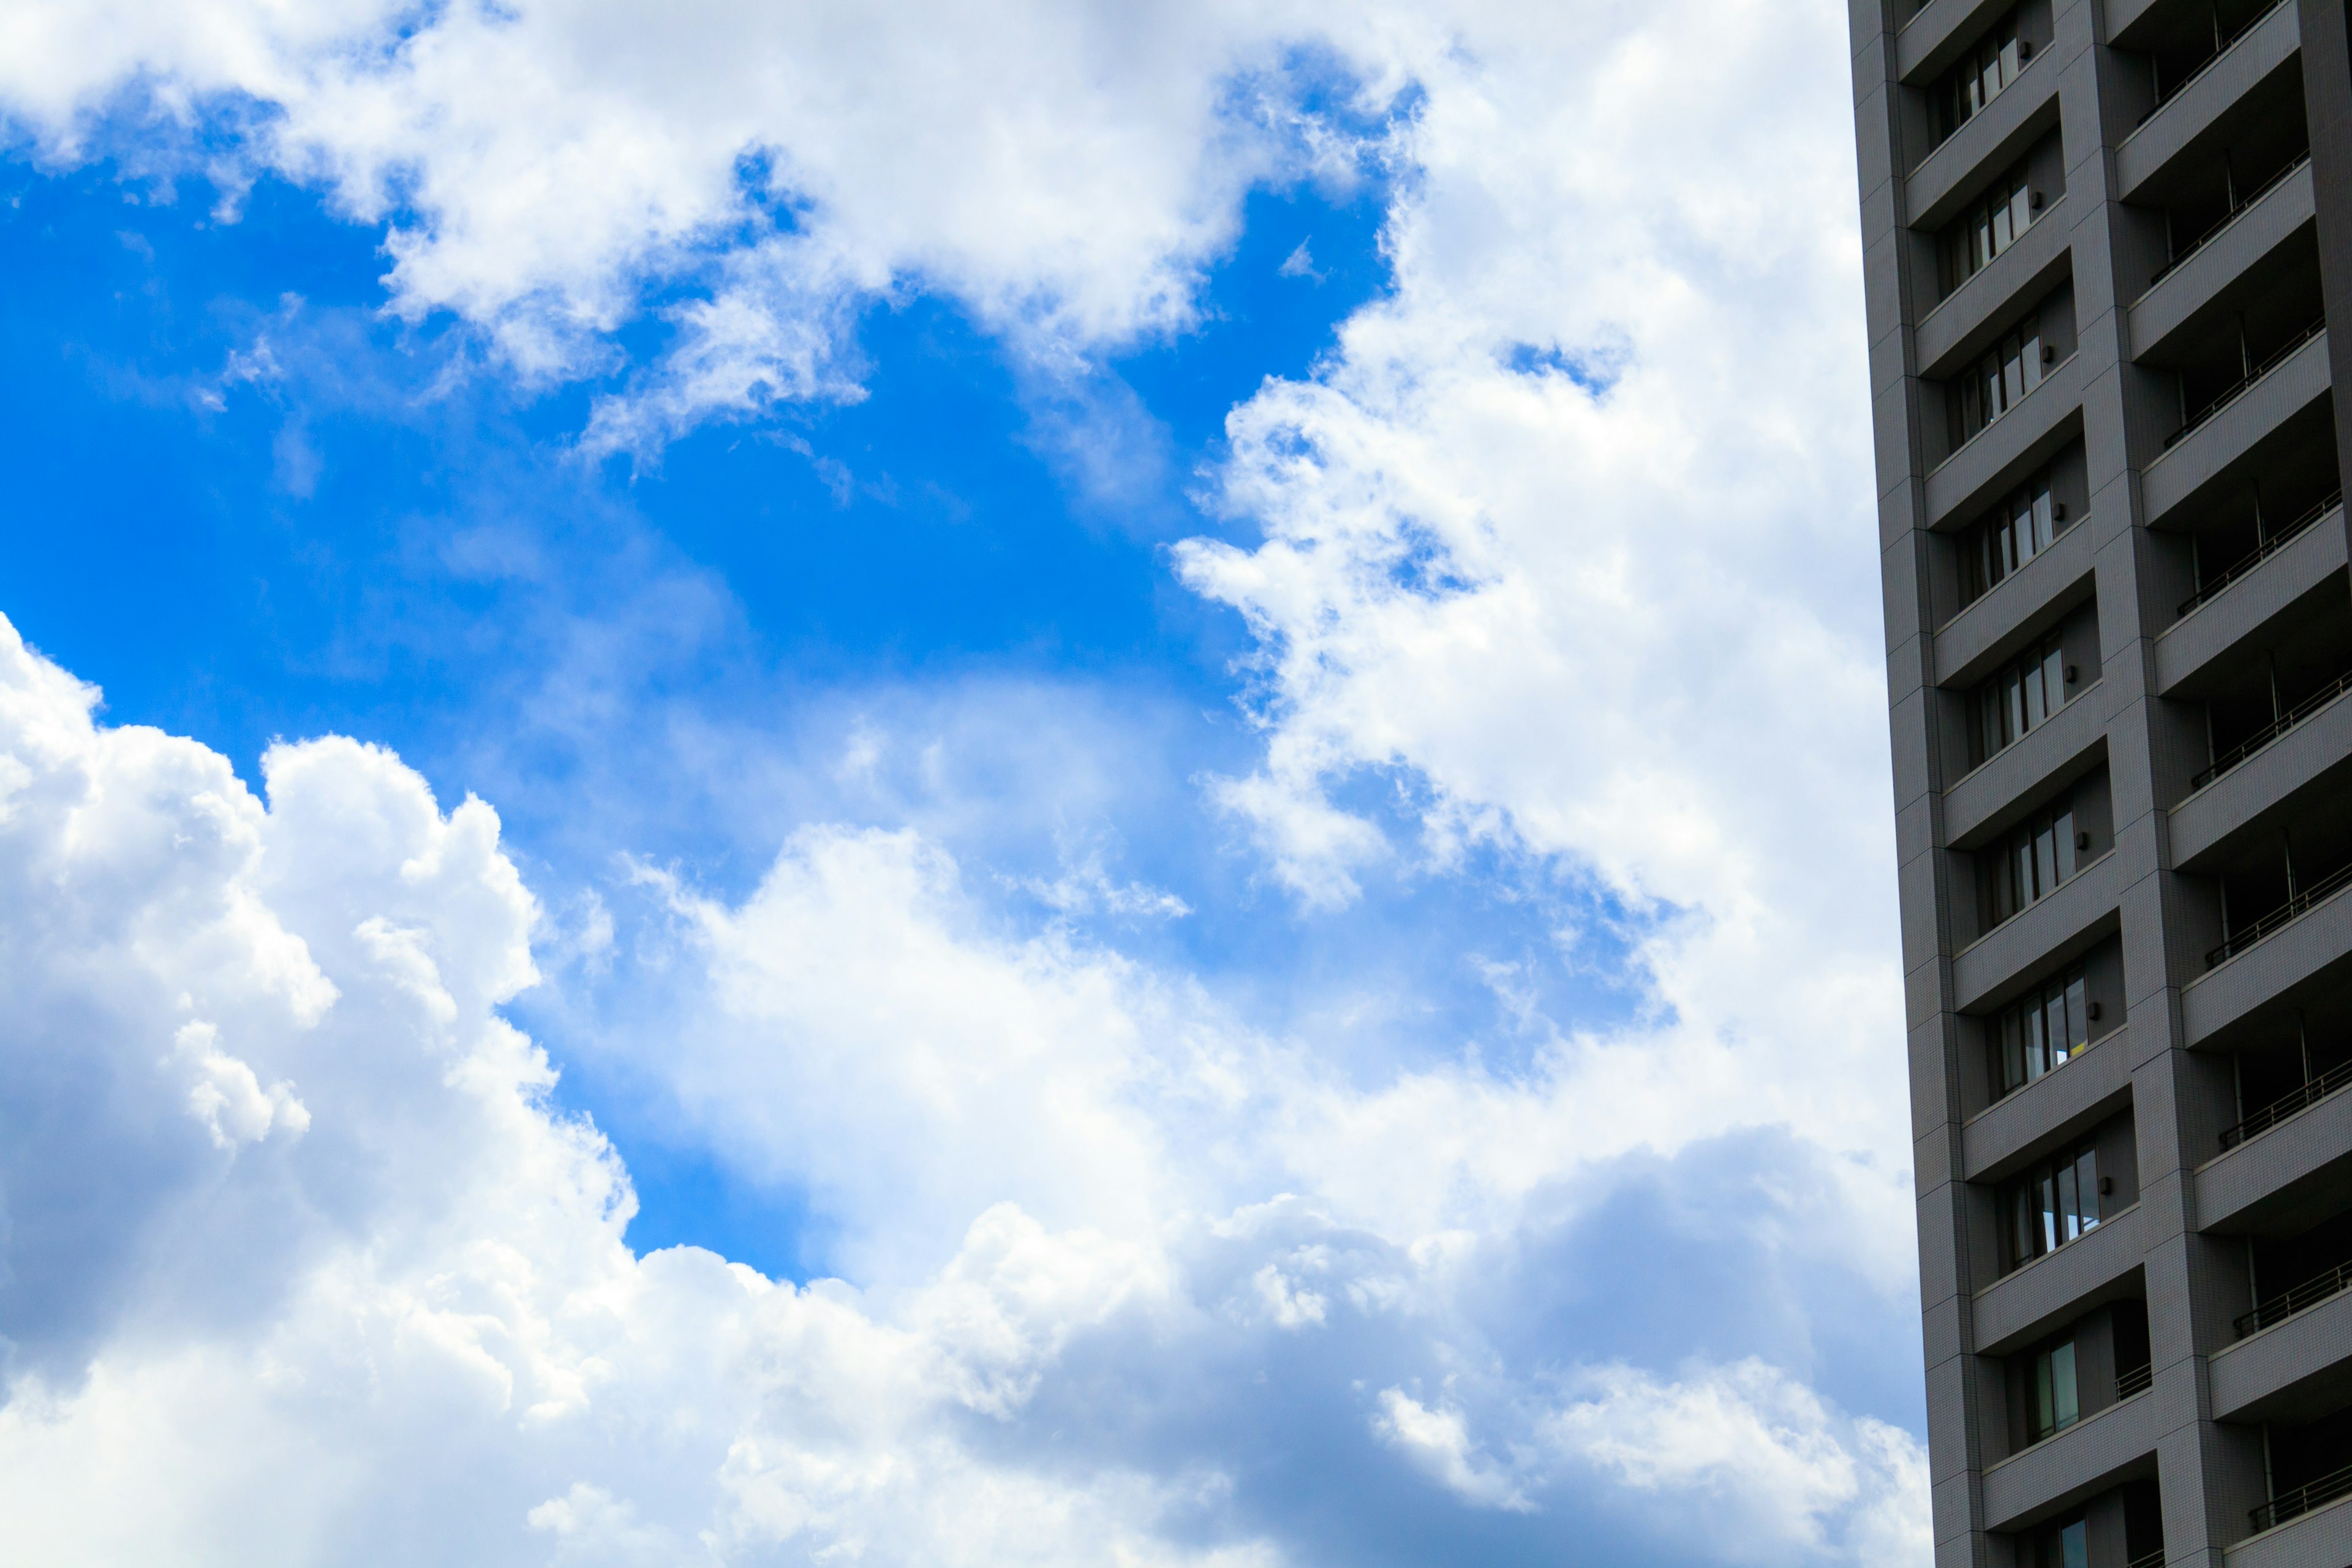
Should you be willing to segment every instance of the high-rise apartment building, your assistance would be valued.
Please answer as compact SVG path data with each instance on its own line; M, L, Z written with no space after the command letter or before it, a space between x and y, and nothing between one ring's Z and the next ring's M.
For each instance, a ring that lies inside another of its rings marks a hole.
M2020 1568L2347 1568L2352 1557L2352 605L2342 484L2352 467L2352 71L2343 0L1851 0L1893 734L1937 1563Z

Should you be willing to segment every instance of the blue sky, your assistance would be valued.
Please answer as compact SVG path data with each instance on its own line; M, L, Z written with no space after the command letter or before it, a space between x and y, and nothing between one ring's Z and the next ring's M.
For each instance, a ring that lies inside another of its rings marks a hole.
M314 1561L333 1540L463 1562L1102 1561L1202 1563L1924 1560L1925 1496L1875 622L1839 16L1794 5L1722 26L1700 6L1520 18L1475 6L1109 13L1039 4L997 18L700 13L667 34L574 7L321 13L297 28L234 5L146 17L106 40L60 22L0 83L15 137L0 184L12 491L0 609L26 646L0 681L0 822L16 900L15 1159L0 1159L0 1447L146 1478L136 1510L17 1466L58 1561ZM327 1456L310 1500L270 1530L188 1512L199 1481L259 1505L276 1453ZM1625 98L1657 47L1705 54L1696 103ZM368 1535L437 1475L462 1493L441 1521ZM1678 142L1769 100L1762 128L1696 164ZM1767 370L1816 411L1797 425L1742 390ZM253 1462L207 1472L187 1445L210 1426ZM1761 203L1747 163L1809 171Z

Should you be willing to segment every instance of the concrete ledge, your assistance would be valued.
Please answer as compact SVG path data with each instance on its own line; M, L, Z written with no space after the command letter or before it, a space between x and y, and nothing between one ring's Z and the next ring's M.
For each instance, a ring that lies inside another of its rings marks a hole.
M2238 216L2231 224L2152 286L2129 310L2131 353L2136 362L2158 353L2171 337L2263 259L2305 231L2315 227L2315 195L2311 165L2307 163L2290 178Z
M2328 332L2323 331L2228 406L2150 463L2143 472L2142 487L2147 522L2152 524L2220 477L2291 416L2329 393Z
M2297 1397L2311 1381L2352 1369L2352 1291L2344 1291L2213 1354L2208 1362L2213 1415L2216 1420L2263 1421L2308 1419L2325 1410L2305 1408Z
M2128 1026L2111 1031L2060 1067L1983 1110L1962 1128L1962 1176L1969 1182L1998 1181L2044 1146L2089 1129L2116 1112L2127 1100L2132 1089L2132 1058L2125 1040Z
M1895 45L1895 76L1906 84L1918 86L1957 60L1977 36L2006 9L2011 0L1933 0L1898 30Z
M2022 300L2040 296L2071 273L2072 237L2063 196L2055 199L2010 247L1928 312L1914 330L1915 352L1921 376L1938 380L1954 374L1970 359L1990 346L2011 323L2008 313Z
M2150 1390L2084 1417L2068 1429L1987 1468L1983 1474L1986 1527L1994 1531L2023 1528L2126 1478L2126 1473L2145 1468L2152 1471L2154 1451L2167 1426L2156 1392Z
M2164 631L2154 643L2157 693L2167 697L2212 662L2262 629L2270 620L2347 566L2347 533L2341 510L2326 515L2267 560Z
M2084 868L2070 881L1958 953L1952 963L1958 1009L1972 1013L2007 1001L2027 980L2084 953L2116 930L2119 920L2118 859L2113 850Z
M2014 408L1948 457L1925 477L1927 521L1931 528L1941 527L1988 507L1999 492L2014 485L2082 430L2082 357L2078 352L2055 368Z
M2041 554L1962 610L1934 634L1934 666L1938 685L1972 686L2032 637L2059 623L2070 610L2091 596L2096 548L2086 515L2071 523Z
M2133 201L2140 186L2185 153L2216 121L2273 72L2294 65L2301 47L2297 5L2289 0L2238 41L2198 78L2118 145L2116 155L2116 200ZM2111 31L2120 31L2125 25L2110 18Z
M2106 719L2104 703L2096 696L2104 683L2096 680L2035 729L1946 788L1944 817L1946 843L1954 848L1973 849L2026 813L2046 790L2068 777L2090 771L2105 755Z
M1933 230L1950 221L1979 190L1983 183L2022 156L2042 136L2058 126L2060 117L2058 49L2042 49L2016 79L1985 108L1923 159L1905 182L1906 221L1911 227Z
M2204 1164L2193 1173L2197 1229L2210 1231L2242 1228L2257 1218L2263 1207L2292 1206L2300 1185L2314 1182L2352 1162L2352 1094L2338 1091Z
M2252 757L2189 797L2169 814L2175 865L2182 870L2196 871L2198 862L2308 789L2352 768L2352 692L2339 697Z
M2222 1556L2226 1568L2341 1568L2352 1560L2352 1500L2345 1498L2227 1549ZM2241 1514L2235 1522L2242 1529L2247 1521Z
M2267 938L2186 984L2181 993L2184 1043L2192 1046L2207 1043L2227 1029L2273 1005L2288 1005L2287 993L2352 955L2352 889L2345 889L2310 910Z
M2125 1289L2145 1256L2139 1205L2136 1204L2104 1222L2097 1230L2008 1275L1977 1294L1974 1303L1975 1353L2003 1355L2091 1307L2131 1292Z

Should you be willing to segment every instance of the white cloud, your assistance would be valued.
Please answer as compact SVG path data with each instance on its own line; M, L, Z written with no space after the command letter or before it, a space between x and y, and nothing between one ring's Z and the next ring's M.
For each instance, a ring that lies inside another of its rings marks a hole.
M297 1137L310 1126L309 1112L286 1082L275 1083L265 1092L248 1064L217 1049L218 1030L207 1023L192 1023L182 1026L173 1037L174 1053L189 1082L187 1102L190 1114L205 1127L216 1147L232 1150L237 1143L259 1142L276 1130Z
M0 98L58 160L109 147L107 116L134 87L168 117L240 121L247 159L317 185L357 220L389 226L391 301L406 317L449 310L493 332L509 362L530 374L574 374L614 364L605 337L664 283L685 282L693 293L670 311L679 342L656 376L595 416L598 443L655 442L713 411L753 408L768 399L854 396L843 313L912 282L952 294L1049 363L1074 351L1188 323L1200 269L1234 235L1240 195L1259 178L1345 166L1347 141L1298 110L1288 50L1320 33L1309 5L1156 4L1107 7L1038 0L987 6L697 4L653 11L578 0L415 9L366 0L293 10L262 0L98 7L39 0L0 21ZM221 168L216 138L184 161Z
M604 1140L551 1107L547 1060L497 1009L536 977L528 942L540 917L478 801L443 815L418 777L382 751L332 740L271 751L265 807L213 752L151 731L93 726L90 693L27 650L0 621L0 749L16 785L0 835L0 975L13 1004L0 1043L0 1189L10 1222L0 1258L0 1499L16 1552L33 1562L547 1561L745 1560L773 1546L880 1562L1247 1563L1269 1560L1248 1539L1178 1545L1159 1526L1215 1476L1150 1473L1109 1455L1068 1477L989 1457L958 1425L1013 1421L1071 1334L1170 1294L1165 1265L1149 1242L1082 1231L1054 1234L1007 1205L990 1205L887 1308L835 1281L795 1289L691 1249L634 1258L620 1237L635 1203ZM312 969L260 960L299 942Z
M1723 1554L1769 1562L1787 1545L1822 1546L1834 1525L1848 1536L1847 1546L1860 1562L1927 1561L1932 1554L1925 1452L1909 1436L1874 1420L1843 1421L1813 1392L1759 1362L1696 1369L1684 1380L1666 1382L1622 1365L1599 1369L1588 1375L1589 1396L1562 1407L1545 1423L1547 1437L1559 1447L1643 1491L1676 1493L1712 1509L1703 1524L1711 1538L1729 1543L1738 1538L1716 1531L1735 1518L1742 1531L1762 1532L1746 1550Z
M1703 1507L1717 1534L1769 1560L1925 1561L1923 1464L1902 1433L1832 1410L1789 1368L1600 1369L1549 1404L1478 1291L1623 1157L1779 1126L1815 1156L1853 1268L1899 1311L1912 1273L1840 14L1791 0L1608 7L1246 5L765 7L78 5L38 2L0 18L0 96L58 160L127 134L101 112L135 82L171 115L247 112L251 153L388 230L394 310L458 312L530 377L628 372L591 421L593 445L647 447L713 413L857 395L855 312L921 289L953 296L1049 380L1105 346L1181 327L1253 183L1344 168L1367 150L1297 110L1299 82L1331 60L1366 83L1353 111L1414 105L1376 149L1400 174L1383 240L1396 277L1308 380L1272 384L1234 414L1218 495L1263 542L1185 548L1184 580L1250 624L1265 763L1208 787L1309 911L1340 910L1391 868L1446 871L1479 839L1588 876L1624 910L1644 1013L1622 1028L1545 1033L1513 1076L1455 1060L1360 1082L1188 983L1061 930L1005 925L934 835L804 826L741 900L646 870L668 924L645 1061L737 1171L808 1193L865 1288L777 1285L698 1252L627 1253L627 1180L598 1135L551 1109L548 1061L499 1011L533 981L540 912L478 800L446 812L389 752L333 739L270 752L267 806L193 742L90 725L88 690L0 640L0 979L21 1002L0 1065L23 1089L0 1111L8 1403L0 1409L0 1508L58 1560L308 1562L365 1540L410 1560L751 1560L770 1551L865 1562L1271 1563L1287 1555L1229 1449L1124 1427L1056 1448L1059 1424L1205 1399L1230 1366L1289 1365L1442 1497L1539 1527L1581 1473L1655 1523ZM1366 772L1401 774L1425 802L1417 852L1340 797ZM1031 890L1053 906L1176 911L1085 864ZM657 364L624 367L611 334L658 298L677 336ZM888 736L860 732L843 781L887 784ZM423 1520L380 1483L392 1473L446 1505ZM592 909L581 951L614 945Z
M1507 1475L1490 1467L1471 1443L1463 1413L1449 1408L1433 1409L1393 1387L1383 1391L1374 1429L1413 1459L1453 1492L1473 1505L1524 1511L1531 1507L1527 1498Z
M1234 1385L1204 1447L1171 1452L1151 1427L1052 1458L1053 1424L1151 1409L1146 1388L1311 1338L1338 1351L1324 1377L1440 1375L1484 1337L1473 1286L1487 1254L1508 1258L1525 1195L1615 1147L1559 1140L1552 1082L1511 1089L1451 1070L1368 1096L1242 1028L1193 990L1059 936L992 936L942 853L908 835L810 830L738 906L663 881L688 1013L677 1077L824 1194L877 1284L785 1286L688 1248L635 1258L620 1239L633 1204L621 1166L598 1134L552 1110L547 1060L497 1009L536 977L528 942L542 919L478 800L443 815L418 778L384 752L331 739L269 752L267 806L194 742L89 722L90 696L7 635L0 643L0 750L22 773L0 843L13 882L0 976L25 1003L0 1041L11 1083L0 1169L10 1205L7 1396L0 1407L0 1503L38 1561L309 1563L355 1539L465 1561L751 1560L775 1547L879 1562L1270 1565L1293 1554L1264 1510L1236 1514L1234 1474L1255 1384ZM1369 1426L1452 1497L1541 1521L1562 1475L1473 1440L1474 1420L1521 1420L1525 1377L1475 1352L1485 1370L1443 1404L1367 1394ZM1660 1421L1637 1401L1622 1424L1572 1410L1559 1425L1642 1487L1717 1489L1714 1470L1640 1468ZM310 972L217 961L235 944L159 940L229 907L248 948L301 942ZM146 1182L101 1209L51 1215L25 1199L128 1165ZM190 1067L220 1092L206 1127L190 1118Z

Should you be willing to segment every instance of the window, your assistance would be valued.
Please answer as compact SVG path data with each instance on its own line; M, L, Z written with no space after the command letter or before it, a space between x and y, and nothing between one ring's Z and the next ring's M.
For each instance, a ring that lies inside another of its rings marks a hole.
M1940 247L1940 280L1946 297L1982 269L2023 235L2040 212L2042 203L2041 194L2032 189L2022 163L2004 175L1966 213L1943 232Z
M1938 81L1936 90L1939 139L1947 138L1988 106L1993 98L2017 79L2031 56L2031 45L2018 36L2018 15L2014 10L1993 26L1980 41Z
M2035 1080L2080 1052L2090 1041L2086 972L2079 967L2000 1014L1994 1029L1999 1051L2000 1091L2004 1096Z
M2013 10L1998 21L1942 78L1937 87L1942 136L1948 137L1982 110L2007 87L2018 79L2031 57L2032 46L2018 36L2018 13Z
M2095 1148L2087 1142L2038 1163L2001 1189L1999 1204L2012 1269L2094 1231L2100 1224L2100 1196Z
M1957 449L2022 400L2041 381L2046 358L2055 356L2042 342L2038 312L2019 324L1997 347L1964 373L1948 390L1948 405L1952 446Z
M2027 1405L2026 1421L2029 1441L2038 1442L2076 1423L2081 1414L2076 1373L2075 1343L2071 1334L2063 1340L2048 1343L2029 1353L2023 1371Z
M2055 533L2066 521L2064 505L2053 500L2049 473L2043 472L2005 500L1990 519L1971 531L1963 546L1963 603L1973 603L2053 544Z
M2029 648L2023 655L1980 685L1973 695L1972 736L1973 762L1979 765L2053 716L2066 702L2072 679L2060 640L2053 637Z
M2088 1568L2087 1535L2086 1520L2077 1521L2042 1531L2031 1539L2026 1551L2020 1554L2021 1568Z
M2070 802L2032 818L1979 857L1985 926L1990 929L2048 896L2075 874L2078 842Z

